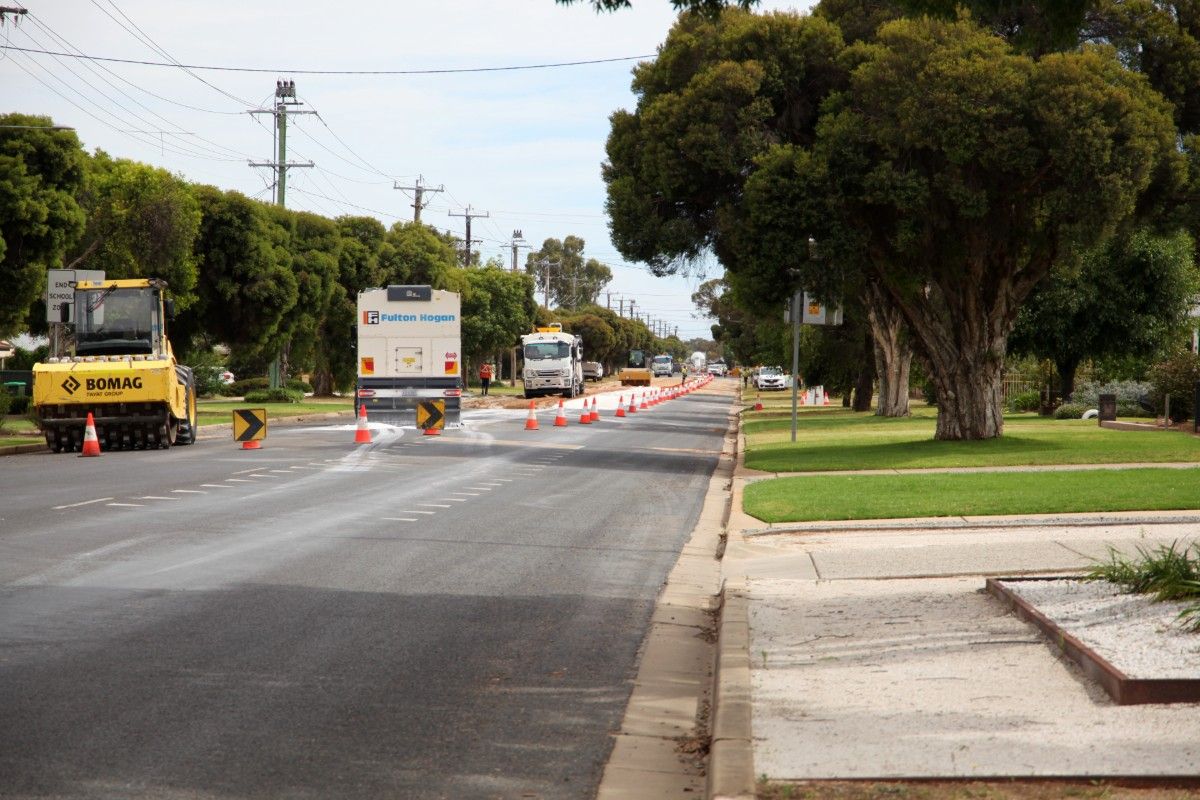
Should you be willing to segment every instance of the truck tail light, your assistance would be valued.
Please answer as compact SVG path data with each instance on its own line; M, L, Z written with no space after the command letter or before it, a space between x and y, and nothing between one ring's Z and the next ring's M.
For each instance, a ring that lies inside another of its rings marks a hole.
M357 392L357 396L360 398L373 398L376 394L375 390L369 389L359 389Z
M447 397L460 397L462 393L460 389L450 389L448 390L444 390L443 395Z

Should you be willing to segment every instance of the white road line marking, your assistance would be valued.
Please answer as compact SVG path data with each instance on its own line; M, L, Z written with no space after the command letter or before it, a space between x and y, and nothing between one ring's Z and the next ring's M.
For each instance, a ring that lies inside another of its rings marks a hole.
M324 469L324 467L308 466L294 466L289 469L294 470L310 470L319 471Z
M226 482L254 482L254 481L247 479L233 478L229 478L231 479L226 479Z
M202 487L209 488L222 488L220 489L234 488L228 486L217 484L201 484Z
M475 497L482 496L477 492L450 492L449 494L458 496Z
M268 472L286 474L290 474L290 470L280 469L272 469Z
M503 483L513 482L513 479L506 479L500 478L496 480L502 484Z
M145 504L122 503L117 503L115 502L106 504L111 507L143 507Z
M143 496L136 499L149 500L161 500L176 501L180 498L167 497L163 496Z
M452 498L444 498L452 502L457 502L464 503L469 501L465 498L456 498L450 497Z
M475 487L467 487L468 489L480 491L491 491L494 489L490 486L477 486Z
M53 510L59 510L87 505L96 503L109 501L115 499L112 497L105 497L71 504L63 505L53 507Z
M275 479L277 476L266 474L259 473L255 473L248 476L250 478L264 478Z
M383 520L388 521L400 521L409 522L418 521L418 519L414 518L384 517Z
M493 487L499 487L503 485L503 483L497 482L485 482L482 486ZM474 486L470 488L475 488Z
M174 493L197 494L204 494L208 493L198 490L175 489L170 491Z
M255 467L257 468L252 468L244 470L234 472L233 474L237 475L246 473L259 471L262 467Z
M424 507L444 508L451 508L452 506L444 504L426 503L418 503L417 505Z
M412 513L424 515L433 515L437 513L432 511L414 510L403 510L396 513Z

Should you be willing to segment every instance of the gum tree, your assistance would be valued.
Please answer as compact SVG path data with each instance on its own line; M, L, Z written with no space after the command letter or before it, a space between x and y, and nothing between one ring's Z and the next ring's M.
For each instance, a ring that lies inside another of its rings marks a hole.
M1140 76L1124 68L1111 49L1094 47L1035 59L1014 53L1005 42L967 21L920 20L899 20L881 27L875 44L857 46L847 54L856 62L847 90L830 101L811 154L797 159L797 178L810 188L810 211L828 232L826 246L844 262L858 261L899 310L925 357L939 400L937 439L983 439L1002 435L1002 374L1007 341L1023 302L1057 262L1110 235L1117 224L1128 218L1149 182L1180 163L1169 106Z

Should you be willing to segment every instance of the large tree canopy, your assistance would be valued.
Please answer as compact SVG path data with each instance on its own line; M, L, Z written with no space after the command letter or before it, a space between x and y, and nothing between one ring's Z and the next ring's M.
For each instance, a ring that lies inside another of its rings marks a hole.
M1169 105L1140 76L1123 68L1111 50L1093 47L1034 60L1011 51L1005 42L970 23L922 19L891 22L880 30L877 44L856 46L849 55L857 62L849 89L831 102L811 157L795 159L797 179L810 188L812 226L822 231L823 246L843 263L859 260L903 315L927 360L939 397L938 439L989 438L1002 433L1001 378L1007 339L1023 301L1057 261L1104 237L1133 212L1138 197L1164 162L1179 163Z
M0 337L23 330L31 306L44 293L47 269L61 268L64 254L80 234L86 218L75 199L84 179L84 155L74 131L52 129L52 122L48 117L8 114L0 116L0 125L29 127L0 127L0 288Z
M596 303L600 293L612 278L611 270L595 258L584 258L585 240L579 236L569 235L563 239L551 238L545 240L541 248L527 255L526 271L535 278L536 290L544 294L547 287L549 292L549 307L575 309Z

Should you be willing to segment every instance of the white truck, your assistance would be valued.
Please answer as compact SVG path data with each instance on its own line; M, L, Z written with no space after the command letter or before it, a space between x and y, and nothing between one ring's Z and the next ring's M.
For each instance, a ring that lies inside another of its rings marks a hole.
M563 332L561 324L554 323L549 326L537 328L535 332L521 336L524 361L523 373L524 397L529 398L550 394L560 394L564 397L571 398L585 394L582 337Z
M702 351L695 351L688 357L689 375L698 375L706 372L707 362L707 355Z
M425 400L443 400L446 424L458 424L461 418L462 372L461 349L461 307L459 294L422 285L393 285L385 288L366 290L358 295L356 415L360 406L365 406L371 419L398 425L415 425L418 402Z
M674 371L674 363L672 357L666 354L662 354L654 357L651 363L651 371L653 376L658 377L670 377Z

